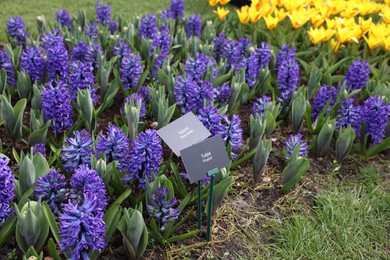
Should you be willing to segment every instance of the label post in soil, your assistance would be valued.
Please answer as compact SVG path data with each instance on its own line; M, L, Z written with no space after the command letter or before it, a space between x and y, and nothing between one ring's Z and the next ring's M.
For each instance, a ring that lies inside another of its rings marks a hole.
M166 126L157 131L158 134L179 158L182 150L191 146L192 145L202 141L211 135L211 134L208 130L198 119L191 111L183 116L172 122Z

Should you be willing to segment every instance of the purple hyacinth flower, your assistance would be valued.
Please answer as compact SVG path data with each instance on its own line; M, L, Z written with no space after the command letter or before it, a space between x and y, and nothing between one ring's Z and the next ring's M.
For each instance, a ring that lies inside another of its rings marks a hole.
M48 83L46 87L42 89L41 96L41 104L45 121L52 120L51 128L54 133L59 134L73 126L73 109L71 105L71 99L69 91L67 87L61 82L54 82L52 81Z
M34 196L36 199L40 199L48 204L51 210L54 214L58 216L64 205L67 201L69 195L69 191L66 187L66 180L64 175L59 174L56 169L51 169L47 175L43 177L39 177L36 182L34 189Z
M39 81L39 82L43 80L45 66L44 55L40 47L28 47L23 50L23 51L20 58L20 64L21 70L22 70L28 73L32 82Z
M116 21L112 20L108 21L108 27L111 34L115 34L115 33L118 29L118 23Z
M257 99L254 103L252 107L252 112L255 118L256 117L261 117L262 121L264 119L264 115L266 106L270 103L272 102L271 98L267 96L263 96L263 97Z
M170 9L172 14L173 19L179 18L177 19L183 19L184 15L184 1L182 0L172 0Z
M202 25L201 18L197 15L193 14L188 18L186 26L186 34L187 38L191 37L193 35L197 37L200 37L202 32Z
M224 33L219 33L217 37L214 38L213 43L214 41L213 51L213 55L214 59L218 61L220 59L224 57L225 57L225 49L226 41L227 41Z
M97 26L95 22L91 23L88 23L84 28L84 33L85 35L90 37L91 40L95 40L98 39L99 35L98 27Z
M196 93L194 97L194 101L196 105L196 110L198 110L204 107L204 102L209 103L212 101L214 94L214 90L211 82L206 80L203 80L198 83L199 84L196 90Z
M119 64L122 60L124 56L125 57L129 56L132 52L132 51L129 46L129 44L126 40L121 38L118 42L114 47L113 54L118 57Z
M102 179L94 169L90 169L86 164L83 164L78 167L75 172L72 176L70 180L70 187L71 185L70 191L69 198L73 203L78 204L83 204L84 194L91 193L95 195L97 199L97 203L96 207L100 210L104 211L107 206L107 200L106 189Z
M151 182L152 174L158 174L162 156L162 141L158 136L156 130L148 129L143 132L139 133L136 138L132 142L132 146L130 151L129 158L127 165L127 174L123 177L123 181L126 182L137 180L140 185L137 186L145 190L146 188L146 181Z
M228 70L231 68L236 68L239 63L241 59L241 55L239 46L238 42L231 40L227 40L225 41L224 52L224 57L225 57L227 61L226 68Z
M9 166L8 167L9 160L4 156L0 155L0 223L3 224L10 216L14 214L14 210L10 203L14 199L15 195L14 191L15 187L14 182L14 176Z
M133 53L123 58L121 62L120 73L121 79L125 90L129 90L131 88L135 88L143 72L143 70L140 56L136 54Z
M223 134L226 130L224 126L222 125L221 120L222 122L222 117L218 109L213 106L210 106L212 105L201 108L198 112L197 117L202 123L211 133L212 135Z
M252 43L250 39L246 37L241 37L238 41L238 47L240 54L241 57L248 57L250 53L249 50L249 49L252 45Z
M211 59L210 57L201 53L196 53L195 57L194 58L189 56L186 61L185 64L184 71L187 78L191 78L198 82L202 79L207 69L208 64L210 63Z
M369 78L370 68L368 62L364 62L359 60L355 60L351 66L348 69L345 79L347 90L352 91L358 89L363 89L365 86Z
M366 124L365 134L369 137L372 143L376 144L381 143L385 136L387 124L390 118L390 104L385 104L383 98L378 96L372 96L366 100L361 108L360 113L358 129L356 129L356 133L359 138L360 136L360 128L362 123L365 122Z
M260 43L260 48L255 48L254 52L252 52L247 62L246 79L250 87L254 86L255 83L259 75L260 70L268 65L270 61L271 55L271 50L269 45L264 42Z
M360 107L354 106L354 100L351 98L344 100L341 105L338 116L337 115L336 129L345 128L349 126L351 126L355 129L357 129L360 121Z
M122 170L125 167L126 157L129 152L130 143L128 139L125 135L117 126L113 125L108 126L107 136L100 134L97 142L95 150L96 156L100 156L104 158L107 163L117 160L118 162L118 169Z
M297 89L299 80L299 73L300 71L299 66L297 61L293 60L286 60L282 62L278 71L277 79L276 80L279 85L278 89L280 94L280 96L285 103L288 104L291 98L292 98L293 92Z
M293 47L289 48L288 45L283 45L279 51L275 61L275 65L274 66L276 72L278 71L283 61L288 60L295 60L296 56L296 51L295 47Z
M0 50L0 70L3 69L6 71L7 78L7 82L10 86L14 86L16 85L14 69L10 59L7 53L2 50Z
M173 14L169 8L165 8L160 14L159 16L163 21L166 20L174 19L173 16Z
M173 221L177 219L180 213L180 209L176 207L178 204L177 198L172 198L167 200L168 191L167 187L162 186L157 188L154 192L149 195L149 205L147 205L147 210L151 218L154 218L160 226L160 231L164 233L166 224Z
M141 86L140 90L138 92L143 98L146 103L149 103L151 100L151 96L149 88L146 86Z
M286 152L286 156L285 158L287 161L290 160L290 156L291 156L296 146L299 144L300 148L299 152L299 156L304 157L306 156L308 152L308 148L307 144L308 143L303 140L302 139L303 136L301 134L298 134L294 135L290 135L290 136L287 140L285 146Z
M174 90L174 97L177 104L177 105L181 106L182 113L184 114L195 109L196 107L196 102L197 88L197 84L190 78L185 79L181 76L178 76Z
M91 97L93 101L94 105L96 105L99 99L97 93L96 95L95 80L92 64L90 63L85 63L77 61L72 63L70 69L69 82L71 97L74 101L76 99L78 94L78 90L89 89L91 92Z
M138 35L140 40L143 37L147 39L152 39L153 35L156 33L157 29L157 19L155 15L153 14L148 14L150 15L145 15L141 18L139 26L139 33Z
M224 83L222 86L214 88L214 101L218 102L220 106L223 106L227 104L230 98L231 94L231 88L229 84L228 83Z
M62 160L64 164L64 168L65 168L67 172L71 172L75 171L78 166L82 164L89 164L91 159L93 143L91 136L84 128L83 130L74 132L74 138L67 137L62 148Z
M239 151L242 146L243 139L242 135L243 131L241 125L241 120L239 116L237 115L233 115L231 119L231 120L225 115L222 119L222 124L225 128L222 134L222 137L226 145L230 142L231 150L231 155L232 159L235 159L237 155L236 153Z
M152 35L152 43L151 47L149 51L149 56L153 56L153 55L158 53L159 55L164 57L164 59L168 57L168 56L172 41L172 37L171 37L169 28L164 25L163 25L161 26L160 26L158 31Z
M70 202L64 206L63 211L59 218L59 223L60 229L59 234L60 240L59 244L61 251L70 254L70 259L89 259L88 254L91 249L94 252L101 252L106 247L105 234L106 225L103 219L104 217L104 212L98 209L97 197L91 193L86 193L84 196L84 201L82 205L74 204Z
M67 27L71 30L72 28L72 23L70 15L68 13L65 9L59 9L56 14L56 20L61 26L62 27L66 26Z
M34 145L33 148L33 152L34 154L41 153L45 158L46 156L46 148L44 143L38 143Z
M68 56L68 52L64 44L64 40L62 35L60 35L56 29L53 33L49 33L42 38L46 52L46 66L49 80L56 80L57 76L59 76L59 80L66 81L68 76L69 68Z
M24 22L22 18L18 16L16 16L13 18L9 17L8 19L7 28L7 32L10 38L13 39L14 43L18 46L26 46L27 38L31 35L26 31L25 27Z
M111 9L109 4L103 4L98 0L96 0L96 22L102 24L100 25L104 25L108 23L111 19Z
M85 42L81 41L79 41L76 46L73 47L71 54L71 61L74 62L78 61L86 63L93 63L94 61L94 52L92 46L88 46Z
M316 118L322 111L329 100L331 100L326 112L325 111L325 115L328 113L334 104L336 100L336 95L337 95L335 87L326 85L322 85L319 90L314 97L312 107L312 112L311 116L312 118Z
M142 101L141 102L140 115L141 118L144 118L146 115L146 101L145 103L144 98L141 94L135 93L134 93L131 95L126 97L124 101L122 107L123 112L124 110L125 103L130 104L130 100L133 99L134 103L134 105L136 105L138 100Z

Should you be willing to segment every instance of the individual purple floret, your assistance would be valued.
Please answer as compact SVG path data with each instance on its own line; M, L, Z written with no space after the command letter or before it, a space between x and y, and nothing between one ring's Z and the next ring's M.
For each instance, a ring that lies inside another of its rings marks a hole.
M26 31L25 27L24 22L22 18L18 16L16 16L13 18L9 17L8 19L7 28L7 32L10 38L12 38L14 42L17 46L25 46L26 44L27 38L31 35Z
M225 57L227 62L226 67L228 71L231 68L235 68L239 63L241 59L241 55L239 46L238 42L231 40L227 40L225 41L224 52L224 57Z
M184 71L187 78L191 78L198 82L202 79L207 69L207 67L210 62L211 58L208 56L201 53L197 52L195 56L195 57L188 56L185 63Z
M71 61L74 62L78 61L88 63L93 63L94 61L94 52L92 46L87 45L85 42L81 41L79 41L76 46L73 47L71 54Z
M132 52L132 51L129 46L129 43L124 39L122 37L114 47L113 54L118 57L119 64L122 61L123 57L129 56Z
M160 226L160 231L164 233L166 224L173 221L177 219L180 213L180 209L176 207L178 204L177 198L172 198L167 200L168 191L167 187L162 186L155 189L153 193L149 195L149 205L147 205L147 210L150 217L155 219Z
M51 210L54 214L58 216L64 205L67 201L69 195L69 191L66 187L67 183L64 175L59 174L56 169L51 169L49 173L46 176L37 178L36 184L34 188L34 196L36 199L40 199L48 204Z
M72 28L72 23L71 18L67 11L64 9L59 9L56 14L56 20L61 26L62 27L66 26L67 27L71 30Z
M7 78L7 82L10 86L14 86L16 85L14 69L10 59L7 53L2 50L0 50L0 70L3 69L6 71Z
M229 84L228 83L224 83L222 86L214 88L214 101L218 102L220 106L223 106L227 104L230 98L231 94L231 88Z
M38 143L34 145L33 148L33 152L34 154L41 153L45 158L46 156L46 148L44 143Z
M68 52L64 44L63 40L63 36L58 33L58 31L54 31L53 33L48 33L42 40L44 41L44 45L46 52L46 66L49 80L56 80L58 75L60 80L66 81L68 76L69 69L68 56Z
M225 129L221 122L222 121L222 117L218 109L213 106L210 106L212 105L201 108L198 112L197 117L202 123L211 133L213 135L221 134L225 132Z
M130 143L128 139L125 135L117 126L113 125L108 126L107 136L100 134L97 141L96 146L95 152L97 157L103 157L107 163L117 160L118 162L118 169L122 170L125 167L126 157L129 152Z
M335 87L326 85L322 85L319 90L314 97L312 107L312 112L311 116L312 118L316 118L322 111L329 100L331 100L329 105L325 113L325 115L330 111L336 100L336 95L337 95Z
M256 117L261 117L262 121L264 119L264 115L266 106L270 103L272 102L271 98L267 96L265 96L258 98L254 103L252 108L252 112L255 118Z
M241 37L238 41L238 47L240 54L240 56L248 58L250 53L249 50L249 49L252 45L252 43L250 39L246 37Z
M279 52L276 58L274 68L276 72L278 71L283 61L288 60L295 60L296 56L296 51L295 47L292 46L290 49L288 46L289 45L283 45L279 51Z
M308 148L307 144L308 143L303 140L302 139L303 136L301 134L298 134L294 135L290 135L290 136L287 140L285 146L286 152L286 156L285 158L287 161L290 160L290 156L291 156L296 146L299 144L300 147L299 152L299 156L304 157L306 156L308 152Z
M9 166L8 167L9 160L4 156L0 154L0 223L3 224L10 216L14 214L14 211L10 203L15 196L14 188L15 190L14 180L14 176Z
M95 22L92 22L87 24L84 29L84 33L85 35L90 37L91 40L95 40L98 39L99 35L98 27L97 26Z
M39 81L40 83L43 79L45 66L44 55L40 47L28 47L23 50L23 51L20 58L20 66L21 70L27 72L29 75L32 82Z
M72 101L76 99L78 94L78 90L89 89L91 92L91 97L95 106L98 101L98 96L96 93L95 82L95 78L93 72L93 68L91 63L84 63L77 61L78 62L73 62L70 68L69 83Z
M157 27L157 19L155 15L153 14L148 14L150 15L145 15L141 18L139 26L139 32L138 36L140 40L143 37L147 39L152 39L153 35L156 33Z
M122 110L124 110L124 107L126 103L130 104L130 100L133 99L135 107L136 105L138 100L142 101L141 102L140 115L141 118L144 118L146 115L146 104L142 95L137 93L133 93L132 95L126 97L124 101L122 106Z
M73 109L71 105L71 99L69 91L67 87L61 82L54 82L52 81L48 83L46 87L42 89L41 96L41 103L44 117L45 121L51 120L51 128L54 133L59 134L73 126Z
M364 62L359 60L355 60L351 66L349 67L345 78L346 86L347 90L352 91L358 89L363 89L365 86L369 78L370 68L368 62Z
M358 106L354 106L354 100L351 98L347 99L346 99L342 102L341 107L339 110L339 115L337 116L336 129L345 128L351 125L354 129L358 129L358 127L360 119L360 109ZM360 130L360 125L359 128Z
M224 57L225 57L225 49L226 41L225 34L223 33L219 33L217 37L215 37L213 41L214 41L213 52L214 59L218 61L220 59Z
M225 129L222 134L222 137L226 145L230 142L231 150L231 155L232 159L235 159L237 155L236 153L239 151L242 145L243 139L242 135L243 131L241 125L241 120L239 116L237 115L233 115L231 119L231 121L225 114L222 119L222 125L223 125Z
M63 211L59 218L59 225L60 229L59 234L60 240L59 244L61 251L70 254L70 259L89 259L88 254L90 250L93 252L101 252L106 246L105 235L106 225L103 219L104 217L104 213L98 206L97 197L91 193L86 193L84 196L84 201L82 205L74 204L70 202L64 206Z
M170 9L172 14L173 19L179 18L177 19L183 19L184 15L184 1L182 0L172 0Z
M127 174L123 177L123 181L126 182L137 180L139 184L138 186L146 191L146 181L151 182L152 174L158 174L162 156L162 142L158 135L156 131L151 129L148 129L143 132L139 133L136 138L132 142L132 146L130 151L128 163L127 168Z
M191 37L192 35L198 37L200 37L202 32L202 25L201 18L197 15L193 14L188 18L186 26L186 34L187 38Z
M286 103L284 104L288 104L291 98L292 98L293 92L297 89L299 80L299 73L300 71L299 66L297 61L293 60L286 60L282 62L278 71L277 79L276 80L279 86L278 88L280 95L281 99Z
M271 55L271 50L269 45L264 42L260 43L260 48L255 48L254 52L252 52L247 62L246 79L250 87L254 86L255 83L259 75L260 70L268 65L270 61Z
M362 123L365 122L366 124L365 134L369 137L373 144L377 144L381 142L385 136L387 124L390 118L390 104L385 104L382 97L376 96L372 96L366 100L361 108L360 112L359 125L358 127L360 128ZM356 133L359 138L360 136L360 130L361 129L356 129Z
M69 195L69 199L74 203L79 205L83 203L84 194L91 193L95 195L97 199L97 205L96 205L99 210L105 210L107 206L107 200L106 189L102 179L94 169L90 169L86 164L81 164L76 170L72 176L70 180L70 186L71 186Z
M102 24L100 25L104 25L108 23L111 19L111 9L109 4L103 4L98 0L96 0L96 22Z
M143 70L140 56L136 54L132 53L132 54L122 58L121 65L120 70L119 70L124 89L128 90L131 88L135 88L143 72Z
M82 164L86 164L89 165L91 159L93 143L91 135L84 129L80 131L74 131L74 138L67 137L62 148L62 160L65 168L67 172L71 172L75 171L78 166Z

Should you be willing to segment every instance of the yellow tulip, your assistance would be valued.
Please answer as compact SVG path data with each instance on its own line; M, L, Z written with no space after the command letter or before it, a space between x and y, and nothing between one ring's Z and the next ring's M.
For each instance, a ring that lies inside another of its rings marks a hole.
M251 5L251 7L256 8L254 9L259 10L261 7L263 3L262 0L252 0Z
M299 0L287 0L286 2L285 0L284 6L286 9L286 10L291 12L292 11L297 10L302 6L302 2Z
M262 14L262 16L267 16L271 14L275 9L275 6L270 3L271 2L267 2L265 3L261 6L260 11Z
M241 23L244 24L248 23L250 16L249 18L249 14L248 12L249 6L245 5L247 6L243 6L242 5L241 10L236 9L237 13L237 14Z
M367 44L370 49L374 49L381 45L382 45L383 41L383 37L378 37L373 35L369 35L369 37L364 37L365 40Z
M263 17L267 28L270 30L274 29L277 25L279 21L278 17L273 17L272 15L268 15Z
M310 18L310 14L308 14L305 10L301 9L298 11L296 11L291 14L288 14L289 19L290 18L291 23L295 29L299 28L305 24Z
M210 6L214 6L218 4L219 0L208 0L208 2Z
M322 25L325 21L324 17L322 15L318 14L313 14L315 15L311 16L311 21L312 25L316 28Z
M388 37L384 38L383 42L384 41L383 47L384 46L387 51L390 51L390 36L389 35Z
M330 39L335 35L336 31L334 30L326 30L324 29L323 33L324 35L323 42L329 41L329 39Z
M318 29L319 28L315 28L311 27L309 31L307 31L310 38L311 42L315 45L322 41L323 40L323 36L324 36L323 32Z
M326 19L326 21L327 29L334 30L337 28L337 24L336 20L332 19Z
M359 17L359 25L362 32L362 36L363 35L371 28L372 24L372 18L370 17L369 19L365 20L361 17Z
M340 42L335 41L337 40L332 39L330 42L331 46L333 51L335 52L339 49L340 45Z
M343 17L350 18L355 16L359 13L359 9L355 6L351 4L352 5L347 5L345 9L344 8L344 12L343 10L340 15Z
M279 22L284 20L284 19L287 15L287 14L284 9L280 8L282 9L275 9L275 18L276 16L279 20Z
M221 5L224 5L230 2L230 0L219 0Z
M380 15L382 16L384 22L386 23L390 23L390 6L384 6L381 10L381 11Z
M224 8L219 7L218 6L217 11L214 11L217 15L220 20L224 19L230 11Z
M338 41L338 42L343 43L351 41L358 43L358 41L356 37L355 36L355 32L347 28L341 28L337 30L336 34Z
M261 18L262 14L262 13L255 8L251 6L250 8L249 6L249 15L251 23L255 23Z

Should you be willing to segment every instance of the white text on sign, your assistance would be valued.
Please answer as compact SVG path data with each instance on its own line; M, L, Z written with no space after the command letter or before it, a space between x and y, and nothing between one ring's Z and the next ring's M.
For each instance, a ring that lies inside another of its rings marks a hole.
M185 128L179 131L178 130L178 134L179 134L181 139L183 139L193 133L193 130L188 127L185 127Z

